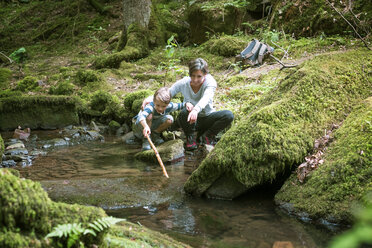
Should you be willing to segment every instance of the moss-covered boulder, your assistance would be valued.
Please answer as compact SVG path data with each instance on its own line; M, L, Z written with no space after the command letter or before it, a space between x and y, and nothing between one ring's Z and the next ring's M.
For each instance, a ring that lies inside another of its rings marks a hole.
M89 223L105 215L104 211L98 208L81 206L82 205L70 205L62 203L56 203L50 200L46 192L41 187L39 183L28 180L23 180L16 176L10 171L2 168L0 171L0 214L0 223L2 227L0 231L0 247L39 247L46 246L44 236L51 231L54 226L65 223Z
M164 163L167 162L173 161L181 158L184 156L184 152L183 141L180 139L176 139L174 140L168 141L158 146L157 145L157 149L161 158ZM152 150L143 151L136 154L135 153L135 158L143 161L147 161L156 163L157 159L154 151L151 149Z
M371 74L363 73L364 68L372 68L372 59L371 52L364 51L350 51L338 54L319 56L303 64L277 86L253 105L243 111L247 114L228 131L217 144L215 148L192 174L185 185L185 191L192 194L201 195L212 186L223 175L231 172L235 178L249 189L260 185L269 184L276 180L284 180L283 175L296 165L303 161L304 157L312 150L314 141L333 123L343 120L350 112L353 106L370 95Z
M44 237L55 227L60 224L77 223L81 223L83 227L88 228L88 224L102 217L106 216L105 212L100 208L84 206L75 204L71 205L65 203L53 202L48 196L39 183L19 178L19 172L14 170L0 169L0 223L1 227L0 234L0 247L8 248L27 247L60 247L51 240L45 240ZM138 225L123 221L118 225L113 227L106 236L99 235L95 238L91 236L85 236L81 239L86 247L90 247L94 244L100 247L185 247L187 246L159 233L150 230Z
M0 99L0 130L12 130L19 126L28 127L32 129L36 129L40 128L45 129L54 129L73 124L79 124L79 119L76 106L78 100L72 97L52 96L20 96L18 97L9 97Z
M298 213L307 213L311 218L320 219L320 218L338 222L345 221L351 223L353 214L353 204L360 200L367 192L372 190L372 128L371 124L372 118L372 97L370 97L359 106L358 105L346 119L334 135L335 140L326 151L324 155L324 163L317 169L309 174L304 183L300 183L297 179L296 175L292 175L285 183L281 189L275 197L276 202L284 207L290 208L289 210Z
M243 39L232 36L231 36L226 35L218 38L214 38L209 40L203 44L203 49L213 54L221 56L228 57L234 56L240 53L247 45L247 41L243 40Z

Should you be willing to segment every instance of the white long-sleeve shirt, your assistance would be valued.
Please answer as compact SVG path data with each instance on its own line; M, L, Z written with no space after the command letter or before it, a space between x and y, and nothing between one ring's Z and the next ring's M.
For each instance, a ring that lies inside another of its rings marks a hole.
M177 93L181 92L184 98L183 102L188 102L192 103L197 111L199 116L207 116L211 113L215 111L213 104L213 99L215 91L217 87L217 84L215 80L212 75L208 74L205 76L205 80L197 93L195 94L190 85L191 79L190 77L185 77L179 80L171 86L170 91L171 96L174 97Z

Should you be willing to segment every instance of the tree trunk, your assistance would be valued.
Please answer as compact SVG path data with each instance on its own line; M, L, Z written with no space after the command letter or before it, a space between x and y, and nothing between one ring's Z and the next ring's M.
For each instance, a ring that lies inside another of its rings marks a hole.
M118 46L118 50L120 50L124 48L127 42L128 28L131 24L136 23L140 26L144 28L147 28L150 20L151 12L151 7L152 3L151 0L123 0L123 22L124 26L121 39Z

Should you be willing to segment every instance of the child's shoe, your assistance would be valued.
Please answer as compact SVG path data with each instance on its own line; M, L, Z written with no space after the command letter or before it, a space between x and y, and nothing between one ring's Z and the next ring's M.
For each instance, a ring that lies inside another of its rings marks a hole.
M147 139L148 138L144 138L143 140L142 147L142 151L150 150L151 148L150 144Z
M186 135L186 150L189 151L197 149L196 136L195 134L188 134L190 135Z
M161 133L154 132L152 132L151 135L152 140L155 145L159 145L165 142L164 141L161 137L160 134Z

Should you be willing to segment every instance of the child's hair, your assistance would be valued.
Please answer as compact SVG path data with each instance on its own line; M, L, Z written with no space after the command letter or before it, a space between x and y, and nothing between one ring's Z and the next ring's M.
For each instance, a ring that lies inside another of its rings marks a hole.
M154 97L154 101L157 100L167 104L169 104L171 97L169 89L166 87L160 87L155 93L153 99Z
M204 74L208 74L209 72L208 66L207 62L203 59L202 58L198 58L189 62L189 66L188 64L189 69L189 73L190 77L193 71L199 70L203 72Z

